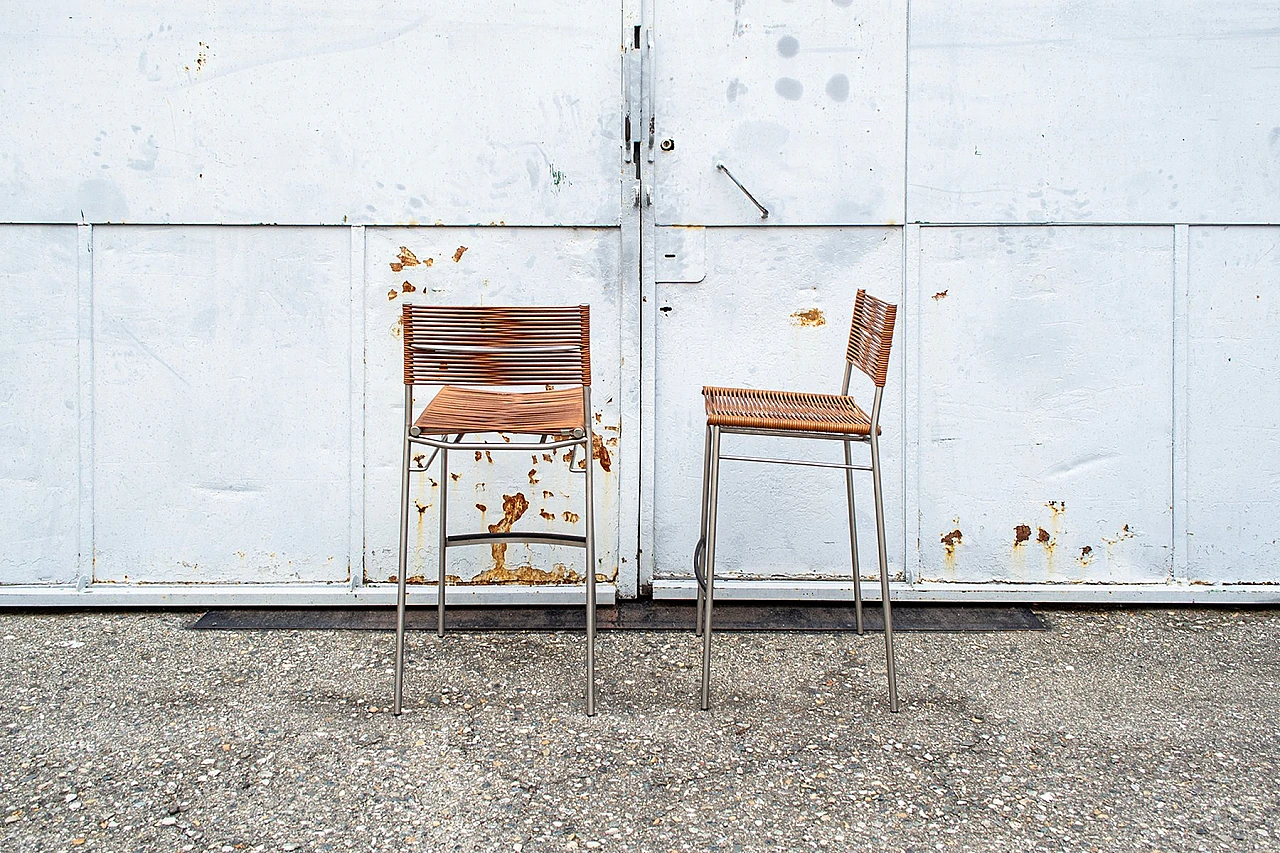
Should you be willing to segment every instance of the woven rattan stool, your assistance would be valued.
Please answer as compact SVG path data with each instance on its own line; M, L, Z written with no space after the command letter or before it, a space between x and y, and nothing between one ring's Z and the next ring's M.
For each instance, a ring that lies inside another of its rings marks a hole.
M402 310L405 394L397 613L394 713L399 716L402 707L408 562L408 530L411 475L422 475L439 457L438 635L445 632L446 556L447 547L512 542L571 545L585 548L586 602L586 714L595 714L595 572L589 307L457 307L404 305ZM450 452L547 451L565 447L573 448L569 467L581 447L585 464L585 535L507 532L484 532L449 535L447 528L448 461ZM442 386L415 419L414 414L415 385ZM468 434L496 434L537 437L537 441L463 441ZM417 443L435 448L430 458L420 465L413 462L412 447ZM511 391L512 387L570 385L566 390ZM502 391L471 386L506 386Z
M703 392L707 416L700 537L694 553L694 570L699 582L697 628L703 639L701 708L709 709L713 596L719 466L722 460L776 463L841 469L845 470L857 633L863 634L862 601L854 509L853 470L870 470L873 481L890 711L899 711L896 677L879 452L879 420L897 308L859 290L856 297L841 395L816 394L736 388L704 387ZM728 434L774 436L834 440L844 444L844 464L726 455L721 454L721 436ZM848 394L853 368L866 372L875 385L874 398L869 416ZM853 465L851 450L854 441L870 444L870 465Z

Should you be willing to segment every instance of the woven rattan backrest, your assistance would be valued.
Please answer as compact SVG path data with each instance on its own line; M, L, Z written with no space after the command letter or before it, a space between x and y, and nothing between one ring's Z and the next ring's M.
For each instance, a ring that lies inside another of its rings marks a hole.
M867 374L879 388L886 384L889 359L897 307L867 294L864 289L858 289L856 297L846 360Z
M571 384L590 385L589 306L531 307L432 306L403 304L404 384L510 385Z

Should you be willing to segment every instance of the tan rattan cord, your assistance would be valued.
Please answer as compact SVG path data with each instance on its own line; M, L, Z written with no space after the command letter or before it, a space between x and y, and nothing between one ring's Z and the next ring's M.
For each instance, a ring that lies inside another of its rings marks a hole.
M870 435L870 418L849 396L737 388L703 387L708 424L717 426L789 431L820 432L866 436Z
M571 433L575 429L585 429L582 386L561 390L524 393L501 392L445 386L433 397L414 423L426 435L497 432L550 435Z
M877 386L882 387L886 384L889 359L897 307L867 294L860 288L857 293L847 353L847 361L856 366L869 376Z
M404 380L406 384L526 385L559 384L590 385L589 306L532 307L435 306L406 304L402 308L404 355Z

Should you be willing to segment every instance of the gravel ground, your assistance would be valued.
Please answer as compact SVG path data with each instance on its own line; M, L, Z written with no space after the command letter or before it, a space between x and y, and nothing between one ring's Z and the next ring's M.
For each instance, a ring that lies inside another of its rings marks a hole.
M717 636L714 710L697 712L698 644L692 634L613 632L600 637L600 714L590 720L581 712L581 638L568 634L412 636L405 716L390 715L392 635L378 632L195 632L193 613L0 613L0 851L238 851L845 850L865 846L894 851L1280 850L1280 610L1045 610L1050 632L898 635L903 711L887 714L881 636L729 633Z

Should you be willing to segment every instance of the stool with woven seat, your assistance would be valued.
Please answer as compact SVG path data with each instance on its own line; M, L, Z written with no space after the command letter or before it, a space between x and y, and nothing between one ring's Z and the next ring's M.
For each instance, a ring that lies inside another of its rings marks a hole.
M408 561L408 530L411 475L423 475L439 457L437 634L445 632L446 554L448 547L516 542L568 545L585 548L586 638L586 714L595 714L595 571L589 307L495 307L404 305L402 309L405 395L394 696L393 713L400 715L403 693ZM504 530L449 535L447 527L447 493L449 452L546 451L570 447L569 469L577 471L574 461L580 448L585 462L585 535L520 532ZM441 386L415 419L414 390L417 385ZM419 465L412 459L413 445L434 447L431 457ZM468 435L503 434L499 441L465 440ZM556 390L519 391L516 387L570 385ZM529 436L529 441L509 440L509 436Z
M700 707L709 709L713 595L719 467L722 460L786 464L845 470L857 633L863 634L862 600L854 506L853 470L868 470L872 473L883 619L886 646L890 712L899 711L895 665L879 451L879 419L897 308L859 290L856 297L841 394L837 395L704 386L703 393L707 417L700 537L694 553L694 569L698 582L697 630L704 640ZM730 434L831 440L843 443L844 464L721 454L721 437ZM875 389L869 416L848 394L854 367L868 375ZM854 442L870 444L870 465L853 465L851 448Z

